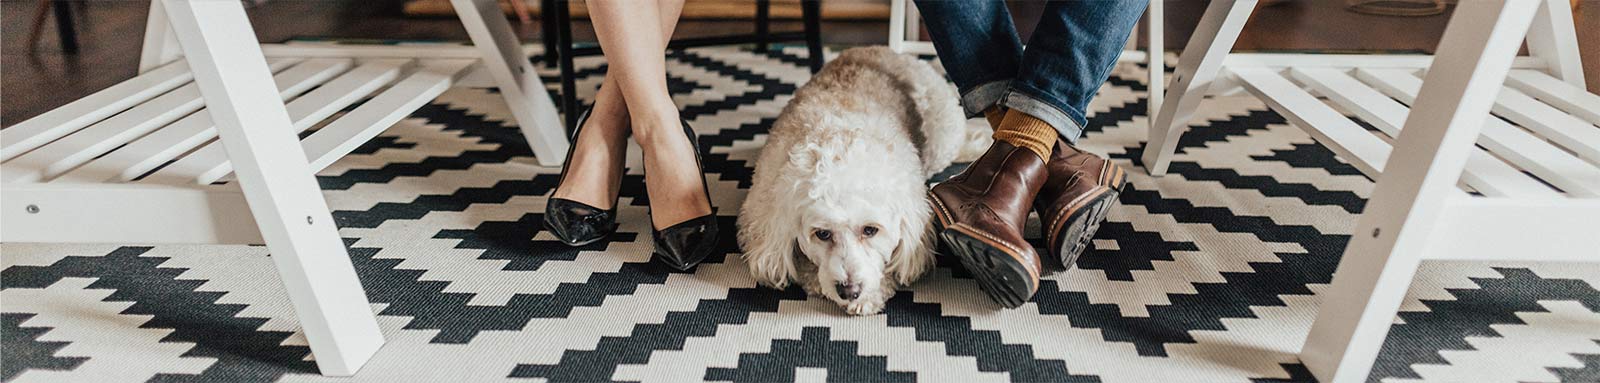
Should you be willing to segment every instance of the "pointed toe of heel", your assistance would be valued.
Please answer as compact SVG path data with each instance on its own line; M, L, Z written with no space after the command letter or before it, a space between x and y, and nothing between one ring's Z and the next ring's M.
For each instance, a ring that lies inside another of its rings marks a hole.
M719 229L714 215L706 215L683 222L664 229L658 230L653 234L655 247L654 255L668 265L680 271L686 271L697 265L714 252L718 241Z
M615 208L608 210L604 210L582 203L565 199L553 198L548 201L544 222L546 227L560 240L564 243L571 246L583 246L603 239L617 229Z

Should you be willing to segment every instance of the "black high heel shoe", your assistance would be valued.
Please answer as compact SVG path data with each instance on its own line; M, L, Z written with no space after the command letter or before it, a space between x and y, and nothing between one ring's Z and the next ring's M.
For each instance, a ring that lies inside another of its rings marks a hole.
M611 209L604 210L576 201L560 198L552 198L548 199L544 220L545 227L564 243L571 246L582 246L596 242L615 232L618 226L616 222L616 197L614 197ZM592 110L592 106L580 115L572 140L575 144ZM575 150L570 150L562 169L557 188L563 183L567 174L567 167L570 163Z
M669 265L681 271L686 271L695 266L709 256L715 249L719 233L714 206L711 213L690 219L663 229L655 229L652 224L652 234L654 241L654 255ZM697 136L686 121L682 121L685 135L688 137L695 152L696 168L701 171L702 191L710 202L709 189L704 178Z

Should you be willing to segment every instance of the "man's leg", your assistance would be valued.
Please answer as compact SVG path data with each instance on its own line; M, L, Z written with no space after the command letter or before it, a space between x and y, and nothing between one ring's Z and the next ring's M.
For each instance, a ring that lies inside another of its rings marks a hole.
M1044 156L1020 145L1016 137L1024 137L997 127L994 146L960 174L931 188L930 201L934 206L941 240L955 257L974 275L984 292L1004 307L1017 307L1026 302L1037 289L1041 265L1038 255L1022 235L1030 204L1046 178ZM918 2L943 65L962 93L962 103L969 116L984 114L996 125L1002 114L997 106L1012 82L1022 55L1021 45L1003 2L983 0L933 0ZM1053 130L1045 130L1053 140Z
M1047 4L1040 22L1031 36L1016 77L1000 104L1010 109L1019 111L1048 123L1069 143L1075 143L1082 134L1087 105L1107 78L1118 59L1126 42L1147 4L1146 0L1118 0L1114 1L1077 1L1051 2Z
M1131 32L1148 2L1143 0L1053 2L1046 5L1044 16L1031 37L1016 79L1000 102L1009 110L998 131L1029 133L1028 139L1050 142L1054 146L1048 148L1048 177L1032 204L1039 213L1051 258L1069 267L1087 246L1109 209L1115 202L1125 179L1125 172L1102 157L1078 150L1072 146L1083 133L1087 107L1116 63Z
M917 0L917 5L942 64L962 95L962 104L969 117L984 114L992 126L998 125L1001 114L997 106L1005 90L1016 74L1023 57L1023 47L1004 1L976 0Z

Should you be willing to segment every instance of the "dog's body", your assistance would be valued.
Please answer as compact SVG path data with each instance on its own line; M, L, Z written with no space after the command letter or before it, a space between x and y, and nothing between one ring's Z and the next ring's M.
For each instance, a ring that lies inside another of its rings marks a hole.
M825 297L856 315L877 314L899 286L909 285L934 265L930 207L925 200L927 178L949 166L959 155L983 151L988 132L968 131L955 88L925 62L880 47L847 49L800 89L772 126L765 148L757 160L753 184L739 217L739 240L755 280L764 285L781 289L796 281L810 294Z

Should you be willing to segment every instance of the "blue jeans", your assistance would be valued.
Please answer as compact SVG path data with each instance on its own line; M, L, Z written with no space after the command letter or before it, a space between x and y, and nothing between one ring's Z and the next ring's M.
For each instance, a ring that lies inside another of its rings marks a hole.
M1146 0L1099 0L1053 1L1045 5L1043 16L1024 49L1004 2L997 0L916 0L943 67L962 93L962 104L969 117L976 116L991 106L1000 105L1039 118L1057 129L1064 140L1075 143L1083 131L1087 106L1116 63L1133 28L1147 5Z

